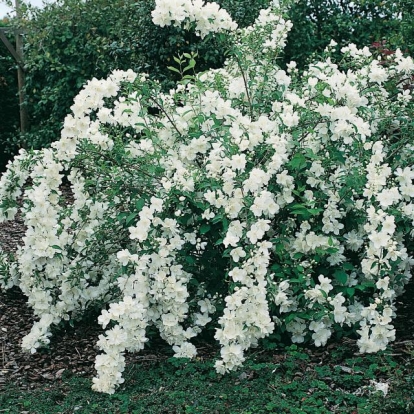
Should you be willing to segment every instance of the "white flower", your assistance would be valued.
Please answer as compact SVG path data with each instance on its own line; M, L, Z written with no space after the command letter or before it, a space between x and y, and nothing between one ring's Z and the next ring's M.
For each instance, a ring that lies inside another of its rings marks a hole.
M108 324L111 320L112 319L111 315L106 309L102 310L101 314L98 318L98 323L105 329Z
M258 240L260 240L263 238L265 234L270 228L269 224L270 222L271 221L267 220L260 219L255 223L251 226L250 230L245 234L254 245Z
M374 380L370 380L371 387L372 385L376 391L382 392L385 397L388 393L389 388L389 384L384 382L377 382Z
M128 335L126 331L121 328L117 325L110 330L106 332L106 340L109 346L116 346L126 342Z
M240 258L242 258L246 257L246 253L243 249L242 247L238 247L234 249L230 252L230 254L234 262L239 262Z
M229 274L235 282L240 282L244 284L247 284L248 282L248 274L246 270L241 268L235 267L229 273Z
M320 329L312 334L312 338L314 341L316 347L317 345L317 347L326 345L327 341L330 337L332 333L329 329L323 328L324 329Z
M231 165L232 169L240 171L244 171L246 166L246 155L244 154L236 154L238 155L233 155L231 159Z
M315 287L314 289L310 289L305 291L305 297L311 301L312 302L317 301L318 303L322 303L326 302L326 299L321 290L321 289Z
M200 314L198 313L194 315L194 322L196 325L203 326L207 325L212 319L208 315L208 313L206 313Z
M345 234L344 237L346 241L346 243L350 250L354 251L358 251L362 246L364 242L364 241L360 234L358 233L354 230L350 232Z
M130 227L129 230L130 234L130 238L131 240L138 239L139 241L143 241L147 239L148 235L148 230L150 226L151 222L150 220L146 218L142 218L137 224L135 227Z
M407 74L413 71L414 69L414 62L412 58L410 57L402 58L404 57L400 57L397 59L398 65L396 66L396 70L400 72L407 73Z
M178 324L178 320L177 316L170 313L166 314L163 314L161 318L162 319L162 323L166 326L172 327Z
M382 190L382 192L377 195L377 199L381 206L381 207L386 208L390 206L400 200L401 196L398 190L398 188L394 187L390 189L386 189Z
M123 266L126 266L130 260L131 256L130 252L126 249L125 249L118 252L117 255L118 260L120 261Z
M331 279L328 278L323 276L324 275L320 275L319 274L318 279L320 283L319 285L315 285L315 289L318 288L322 290L327 293L333 289L333 287L331 283Z
M386 81L388 77L388 75L386 69L380 66L378 61L373 61L373 63L371 64L369 76L370 81L379 83L380 84Z
M178 345L173 346L174 356L176 358L192 358L197 355L197 351L194 345L188 342L185 342L184 344Z
M288 324L286 326L286 330L292 334L292 342L297 343L303 343L305 339L306 331L305 333L306 327L306 325L303 320L299 318L296 318Z
M226 236L223 241L224 246L226 247L229 245L236 247L238 242L242 236L243 232L244 227L245 228L246 224L239 221L240 220L236 220L232 222L231 221L229 228L228 228Z
M373 231L369 236L369 238L375 248L376 249L380 249L386 247L388 244L390 239L389 234L388 234L384 231L379 232Z

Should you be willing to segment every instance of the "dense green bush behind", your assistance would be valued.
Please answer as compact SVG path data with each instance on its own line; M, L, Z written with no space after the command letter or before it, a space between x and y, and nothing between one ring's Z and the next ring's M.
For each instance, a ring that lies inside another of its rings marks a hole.
M170 88L177 76L166 68L172 63L172 58L184 52L198 51L197 71L221 66L225 59L226 46L220 35L207 41L200 39L179 28L161 28L153 25L151 15L155 0L87 0L83 2L76 0L59 0L41 9L27 9L22 20L14 23L27 29L25 57L27 72L27 96L32 128L23 136L7 134L0 136L2 147L22 146L26 148L43 148L58 139L64 118L70 111L73 99L85 82L93 77L102 78L114 69L144 71L162 82L164 89ZM292 5L290 17L294 24L294 28L288 40L284 61L296 60L301 68L310 56L321 52L332 38L342 45L353 42L360 46L368 45L375 41L386 39L394 45L412 49L414 42L414 25L411 18L414 8L411 0L359 0L352 3L348 0L300 0ZM270 0L217 0L241 26L247 26L253 22L260 9L268 6ZM8 99L16 94L12 87L7 91ZM16 104L7 106L16 111ZM395 19L399 12L401 19Z
M17 79L16 64L4 44L0 41L0 116L1 120L0 125L0 173L4 170L6 164L9 157L10 149L4 145L11 136L15 135L18 128L19 116L17 89ZM7 22L0 21L0 27L6 26Z
M136 71L144 71L162 82L165 89L173 85L174 75L167 68L173 56L196 49L199 51L198 70L221 66L225 58L224 53L226 49L219 36L211 41L205 41L179 28L158 28L152 22L151 12L154 8L154 0L119 0L115 1L103 0L80 2L76 0L59 0L55 3L49 4L42 10L35 9L27 11L32 13L32 17L22 22L27 31L25 60L28 71L27 82L27 91L32 129L26 136L20 138L20 144L28 148L40 148L45 146L59 138L59 132L64 118L68 113L74 97L86 81L94 77L100 78L105 76L114 69L132 69ZM222 6L229 9L241 26L245 26L252 23L260 10L268 4L269 0L238 1L230 0L221 0Z
M376 42L385 41L389 49L400 47L404 50L414 51L414 26L412 17L414 13L414 2L410 0L358 0L354 1L346 0L299 0L292 6L290 15L293 25L285 52L285 61L294 60L302 67L313 54L320 54L329 43L332 38L342 47L354 42L358 47L369 46Z

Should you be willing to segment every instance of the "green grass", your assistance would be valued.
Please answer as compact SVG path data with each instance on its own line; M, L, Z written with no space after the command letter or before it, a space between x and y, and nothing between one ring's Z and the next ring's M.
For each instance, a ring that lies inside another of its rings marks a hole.
M216 375L211 358L191 361L168 358L145 362L127 367L125 374L126 383L113 395L100 394L90 391L91 379L66 375L59 382L26 391L10 385L0 392L0 413L38 414L67 413L108 413L112 414L125 413L133 414L144 413L206 413L210 414L241 413L245 414L271 413L314 414L333 413L365 414L382 413L414 413L414 353L412 344L396 350L391 349L374 355L354 355L350 345L334 346L324 350L305 350L292 346L284 350L256 352L251 354L244 367L238 371L225 376ZM370 385L371 380L389 383L389 394L385 396Z

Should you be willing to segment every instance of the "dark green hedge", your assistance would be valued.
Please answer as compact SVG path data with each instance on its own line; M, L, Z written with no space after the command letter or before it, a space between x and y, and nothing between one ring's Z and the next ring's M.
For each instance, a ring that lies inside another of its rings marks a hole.
M158 28L152 23L151 12L154 7L154 0L91 0L83 2L76 0L59 0L55 3L49 4L42 10L32 10L32 17L23 23L27 31L25 57L28 74L27 79L27 93L31 124L31 131L24 136L17 138L17 144L30 148L39 148L47 145L58 138L64 117L68 114L74 97L85 82L93 77L104 77L114 69L126 69L131 68L136 71L145 71L162 82L165 88L173 86L174 74L166 68L172 61L172 57L181 53L198 50L199 54L197 69L201 70L222 65L226 48L219 37L208 40L202 40L192 34L177 28ZM268 4L270 0L220 0L242 27L252 23L260 10Z
M360 47L369 46L373 43L385 40L390 49L400 47L412 53L414 49L414 0L300 0L292 6L290 16L293 26L285 52L287 61L294 60L302 67L311 56L322 52L332 38L341 46L353 43Z
M8 50L2 42L0 42L0 129L0 172L3 171L11 153L13 153L14 148L8 147L6 143L14 136L17 134L19 123L19 108L17 90L17 74L16 65ZM6 26L7 22L0 22L0 27ZM9 41L13 42L12 36Z
M166 89L172 85L176 75L166 68L173 62L172 57L181 53L198 50L197 69L201 70L222 65L226 46L220 37L202 41L194 35L177 28L160 28L153 25L151 15L155 0L58 0L41 10L31 10L31 17L15 23L25 27L27 31L25 57L27 69L27 96L32 129L24 136L0 136L0 140L6 145L24 146L28 148L41 148L58 139L63 120L69 112L74 97L88 79L104 77L114 69L132 69L146 72L161 81ZM290 16L294 26L287 43L285 61L296 60L302 68L311 55L322 51L333 37L340 45L352 42L360 46L368 45L377 40L386 39L390 44L412 48L414 36L414 23L411 18L414 12L412 0L346 0L300 0L292 5ZM260 9L268 6L270 0L217 0L241 26L249 25L254 21ZM14 99L16 91L8 88L7 99ZM15 111L17 107L9 105L10 111ZM11 131L15 127L7 126Z

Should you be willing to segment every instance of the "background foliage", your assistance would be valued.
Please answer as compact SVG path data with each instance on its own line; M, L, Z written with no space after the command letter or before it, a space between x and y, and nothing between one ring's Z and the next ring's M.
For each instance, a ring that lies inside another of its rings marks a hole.
M32 148L43 148L58 139L64 118L69 113L74 97L88 79L105 77L114 68L148 72L152 77L160 80L165 88L171 87L177 76L166 68L172 61L172 57L184 52L199 51L197 71L221 66L225 58L226 47L221 37L208 40L202 40L179 28L153 26L150 14L154 6L154 0L87 0L83 2L76 0L58 0L41 10L28 8L23 11L23 19L13 23L27 29L25 57L27 69L27 96L32 128L24 137L15 133L18 116L15 75L10 70L10 58L3 56L5 50L1 49L0 74L7 73L7 86L2 86L1 108L7 108L6 121L0 128L0 140L3 148L21 147ZM333 37L341 46L352 42L360 46L369 45L376 41L386 39L390 47L400 46L412 51L414 44L414 24L411 17L414 13L414 3L410 0L356 0L301 0L292 5L290 17L294 25L286 46L284 61L296 60L301 68L310 56L321 52ZM260 10L268 5L270 0L217 0L242 27L252 23Z
M165 88L173 85L174 75L166 68L174 55L199 49L198 70L221 66L224 60L224 46L218 37L211 41L204 41L180 28L156 28L152 22L151 12L154 7L154 1L120 0L116 1L102 0L80 2L76 0L59 0L55 3L46 5L43 10L27 9L25 14L32 17L21 22L27 30L26 46L27 90L32 128L29 134L21 138L20 144L30 148L41 148L58 139L63 120L68 113L74 97L85 82L93 77L102 78L114 69L144 71L162 82ZM222 6L229 9L240 24L244 26L252 23L260 8L266 5L268 0L239 1L229 0L221 0Z
M10 139L12 135L15 135L18 128L19 116L17 89L17 80L16 63L9 53L4 44L0 41L0 111L1 115L0 130L0 172L3 171L9 157L9 154L3 143ZM7 26L7 21L0 21L0 27L4 27Z
M414 11L414 3L410 0L358 0L354 1L346 0L306 0L295 3L289 16L293 23L293 28L290 34L288 44L285 50L286 56L286 61L295 60L302 67L312 54L320 54L333 38L341 47L353 43L360 47L369 46L373 43L385 40L390 48L400 47L412 51L414 44L414 26L412 18Z

